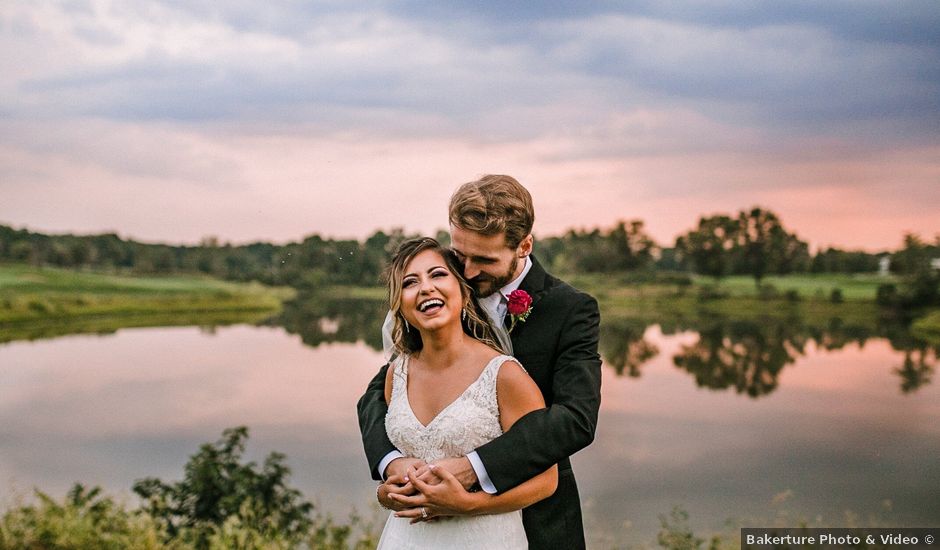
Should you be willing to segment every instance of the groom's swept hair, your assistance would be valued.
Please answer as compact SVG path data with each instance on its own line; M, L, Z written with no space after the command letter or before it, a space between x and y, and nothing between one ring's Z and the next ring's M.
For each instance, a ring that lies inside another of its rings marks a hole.
M407 322L401 310L402 281L407 267L418 254L428 250L436 252L444 259L446 268L457 278L461 289L461 295L466 301L460 323L465 333L488 345L501 353L505 352L499 344L483 310L469 285L462 274L462 266L453 251L446 248L433 238L424 237L411 239L401 243L386 269L383 276L387 283L389 307L394 320L394 326L391 335L395 350L398 354L411 354L423 349L423 342L419 330Z
M478 180L466 183L460 186L451 197L449 211L449 222L458 228L488 236L504 233L507 247L514 249L531 233L535 217L531 195L516 179L507 175L485 175Z

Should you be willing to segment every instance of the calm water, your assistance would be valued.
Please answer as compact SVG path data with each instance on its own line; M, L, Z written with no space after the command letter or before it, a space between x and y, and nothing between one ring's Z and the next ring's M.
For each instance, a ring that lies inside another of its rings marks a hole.
M694 330L624 321L607 325L601 347L605 357L602 411L595 444L573 457L593 548L654 543L660 516L681 504L697 530L719 530L727 520L763 525L782 515L843 526L846 512L896 525L940 526L940 384L932 383L937 353L929 349L897 350L898 342L875 336L844 337L844 331L822 334L792 331L792 326L760 327L721 322ZM174 481L199 444L217 439L225 427L250 426L249 456L258 461L273 449L287 454L294 484L341 519L353 506L368 511L374 493L359 439L354 403L382 361L378 351L347 333L349 323L293 318L289 314L267 326L231 326L208 330L195 327L124 329L108 336L80 335L0 345L0 503L9 504L12 493L26 494L35 486L59 496L75 481L101 485L133 502L130 486L145 475ZM374 322L353 321L369 332Z

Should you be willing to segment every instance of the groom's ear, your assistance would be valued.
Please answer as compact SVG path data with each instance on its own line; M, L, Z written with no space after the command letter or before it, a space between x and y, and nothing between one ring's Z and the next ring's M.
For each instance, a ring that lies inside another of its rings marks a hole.
M530 255L532 252L534 240L534 236L530 233L522 240L516 250L517 255L521 258Z

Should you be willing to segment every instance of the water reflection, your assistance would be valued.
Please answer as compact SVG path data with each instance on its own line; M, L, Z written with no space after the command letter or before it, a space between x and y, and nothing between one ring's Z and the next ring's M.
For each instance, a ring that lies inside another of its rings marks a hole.
M672 357L673 364L693 377L697 386L717 390L730 390L755 398L772 394L777 388L782 370L806 354L806 343L813 342L815 350L838 351L850 344L862 345L874 338L886 338L894 349L904 354L903 364L893 366L901 392L910 393L930 383L939 355L938 350L912 336L906 323L898 320L875 319L869 324L847 323L837 317L815 322L796 316L784 318L738 319L713 315L671 319L616 316L605 315L601 326L600 352L605 363L619 376L638 378L642 375L643 367L659 355L660 349L646 336L652 326L659 326L663 334L697 333L698 341L681 347ZM380 329L387 310L382 300L305 296L289 304L279 316L268 320L267 324L283 326L288 332L299 334L305 344L315 347L323 343L363 341L374 350L381 350Z
M912 338L902 324L792 318L783 321L731 319L715 316L671 319L604 315L600 348L605 361L601 416L595 443L573 457L584 505L590 548L655 541L659 515L681 503L704 530L719 528L728 517L774 517L781 509L775 496L787 494L787 509L810 518L820 515L835 524L846 509L865 515L886 498L894 502L893 524L934 525L940 484L940 387L929 383L937 362L937 350ZM374 495L357 430L354 403L380 363L378 328L386 312L380 300L305 299L293 303L278 316L254 323L271 326L196 327L122 330L110 338L78 337L0 345L0 503L11 485L27 495L32 485L59 495L75 481L103 485L111 492L125 494L136 479L148 476L177 480L187 457L226 427L245 424L252 428L251 452L259 459L274 449L287 453L299 489L322 502L321 510L344 518L351 506L367 511Z
M699 339L694 345L685 346L673 359L675 365L693 375L698 386L714 389L734 388L737 392L757 397L771 393L777 388L779 374L785 365L793 363L797 357L803 355L808 335L795 329L793 324L783 322L766 324L749 321L731 321L727 319L717 319L698 329Z
M638 319L622 318L605 319L600 327L600 352L606 364L612 367L618 376L626 374L630 377L637 378L641 375L641 366L648 362L659 354L659 348L644 337L650 324Z
M311 295L305 295L287 303L280 314L267 320L265 324L273 326L281 326L290 333L299 335L306 345L316 347L324 343L342 342L353 343L362 341L375 350L382 350L381 328L388 309L383 300L326 297Z
M650 328L657 325L664 335L695 333L698 341L683 345L671 355L674 366L690 375L698 387L731 391L757 399L777 391L781 372L806 354L806 345L811 341L817 350L837 351L852 343L861 346L873 338L887 338L893 349L903 353L903 360L890 366L902 394L913 393L930 383L940 355L940 349L914 337L909 330L909 322L896 319L872 319L867 322L846 322L838 317L810 320L797 315L786 318L741 319L711 314L687 316L655 314L648 316L617 316L604 314L600 333L600 352L605 363L617 376L642 377L643 368L660 354L660 348L648 338ZM81 324L59 323L6 332L0 342L51 337L74 333L114 333L120 322L128 326L199 325L209 332L216 326L241 322L283 328L289 333L299 335L304 344L315 348L326 343L348 343L363 342L373 350L381 350L381 328L387 309L383 300L360 298L342 298L318 295L303 295L286 304L280 313L273 317L227 316L184 318L135 318L120 320L85 320Z
M903 393L910 393L930 383L937 359L938 354L936 350L931 350L925 347L915 349L905 350L905 354L904 361L901 367L897 368L893 372L901 378L901 389Z

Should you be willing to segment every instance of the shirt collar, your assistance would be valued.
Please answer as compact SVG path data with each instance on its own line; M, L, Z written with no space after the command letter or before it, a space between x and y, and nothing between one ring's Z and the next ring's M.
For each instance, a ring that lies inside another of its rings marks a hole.
M508 294L520 287L523 280L530 270L533 264L529 256L525 256L525 264L522 271L519 276L496 292L484 298L478 300L484 307L491 311L496 312L503 303L507 300Z
M505 286L500 289L500 294L507 296L512 292L518 289L533 265L529 255L525 256L525 263L522 271L519 276Z

